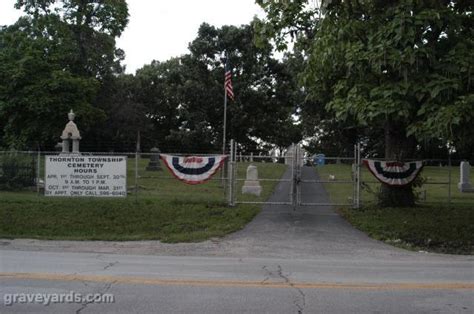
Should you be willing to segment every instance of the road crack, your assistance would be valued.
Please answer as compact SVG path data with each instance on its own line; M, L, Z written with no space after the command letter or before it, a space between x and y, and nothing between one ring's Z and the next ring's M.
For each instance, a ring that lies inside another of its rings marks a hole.
M304 311L306 304L306 296L304 292L292 282L288 276L284 274L281 265L277 265L277 270L275 271L269 270L266 265L261 268L266 272L264 279L261 283L264 284L272 277L277 277L283 280L288 286L296 291L298 295L293 301L294 306L297 308L297 313L300 314L304 313Z
M103 295L107 293L109 291L113 284L114 284L118 281L113 281L105 284L102 288L92 294L98 294ZM81 312L82 311L88 307L88 305L95 303L95 300L91 300L81 304L81 309L80 307L77 311L76 309L76 314L80 314ZM83 283L85 284L84 281Z
M298 311L298 314L302 314L304 311L306 304L306 297L303 291L299 288L295 286L287 276L283 274L283 270L281 266L282 265L278 265L277 273L281 278L285 280L285 284L286 283L292 288L297 291L300 296L300 298L295 299L292 303L297 307ZM297 299L301 299L301 303L300 300Z
M104 266L103 270L106 270L111 267L114 266L120 262L116 261L115 262L111 262L109 263L105 266Z

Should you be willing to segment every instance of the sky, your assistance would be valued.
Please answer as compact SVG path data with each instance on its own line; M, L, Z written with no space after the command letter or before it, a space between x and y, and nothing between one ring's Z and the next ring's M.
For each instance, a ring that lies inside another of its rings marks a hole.
M218 27L225 25L239 25L249 23L255 15L263 18L264 14L259 6L255 4L253 0L127 0L129 8L129 23L126 29L117 41L117 46L125 51L126 57L124 62L127 73L135 73L135 70L154 60L164 61L177 56L187 53L188 44L195 38L200 24L205 22ZM23 13L13 7L16 0L0 0L0 25L8 25L14 23Z

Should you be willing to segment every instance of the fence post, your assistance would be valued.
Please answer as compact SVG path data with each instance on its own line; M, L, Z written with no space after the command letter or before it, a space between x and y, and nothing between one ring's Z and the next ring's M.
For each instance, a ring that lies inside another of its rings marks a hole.
M451 154L449 150L448 155L448 208L452 207L451 206L451 191L452 175L452 171Z
M237 142L234 142L235 147L234 152L233 169L232 184L233 188L232 189L233 191L232 206L235 206L236 204L236 194L237 176Z
M295 210L294 195L294 180L295 176L294 169L295 171L294 156L294 143L292 143L290 147L292 148L290 150L286 152L286 155L290 155L288 154L291 153L291 172L290 189L289 194L290 192L290 202Z
M358 142L357 145L357 192L357 196L356 207L357 209L360 208L360 199L361 179L360 181L361 173L361 155L360 142Z
M138 203L138 154L139 156L138 151L136 151L135 156L135 203Z
M357 200L356 201L357 194L356 196L357 182L357 145L354 145L353 156L353 162L351 166L352 177L353 181L353 186L352 203L352 207L355 208L356 208L356 204Z
M39 147L38 146L37 159L37 174L36 183L37 191L37 195L40 196L40 181L41 173L40 175L41 167L41 152Z
M230 155L228 159L228 165L229 165L227 173L228 194L227 195L228 206L232 206L233 192L233 168L234 148L234 141L232 138L230 141Z

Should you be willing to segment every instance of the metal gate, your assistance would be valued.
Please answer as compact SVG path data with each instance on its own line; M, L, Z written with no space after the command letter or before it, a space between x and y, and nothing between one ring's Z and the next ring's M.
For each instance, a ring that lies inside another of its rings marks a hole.
M287 168L283 177L277 178L259 177L259 182L277 182L276 189L280 187L287 190L283 195L279 195L279 201L255 200L247 199L241 195L239 189L242 185L245 179L237 175L239 168L244 163L243 160L262 164L263 159L269 160L274 163L279 162L282 164L281 160L274 160L278 157L264 156L255 156L251 155L243 156L237 152L237 144L231 139L230 146L230 156L227 169L227 183L226 193L229 206L240 204L292 205L295 210L300 206L346 206L359 207L360 201L360 169L361 165L360 154L360 145L354 145L354 156L350 158L325 157L327 161L344 159L347 163L351 162L351 176L350 180L335 180L323 179L317 176L313 163L312 159L302 148L301 144L294 144L287 150L286 155L282 157ZM326 195L325 200L314 200L314 196L308 201L305 193L317 190L325 191L325 186L334 184L350 184L352 188L352 196L349 201L345 203L331 202Z
M295 203L294 182L294 174L295 168L293 164L293 158L286 156L285 163L279 162L282 161L273 159L284 159L284 157L280 157L256 155L251 154L247 155L238 154L235 141L230 140L230 152L227 170L228 183L226 192L228 203L231 207L237 204L256 204L279 205L292 205ZM260 174L258 180L264 189L267 182L275 184L275 188L279 188L281 184L289 184L289 189L280 198L280 200L270 200L244 196L240 191L247 178L241 174L249 164L259 165L260 168L265 165L272 164L272 162L286 168L283 177L267 177Z
M325 157L325 163L349 163L351 166L351 174L349 179L323 178L313 168L315 167L313 158L308 156L301 148L301 145L296 145L295 150L296 160L294 173L295 189L294 188L295 199L294 208L301 206L349 206L358 208L360 203L360 169L361 165L360 152L360 145L354 145L354 157ZM335 201L331 201L330 196L327 191L330 186L337 186L340 185L350 185L352 190L352 194L347 202ZM305 196L314 192L316 191L320 194L315 201L313 196L311 201Z

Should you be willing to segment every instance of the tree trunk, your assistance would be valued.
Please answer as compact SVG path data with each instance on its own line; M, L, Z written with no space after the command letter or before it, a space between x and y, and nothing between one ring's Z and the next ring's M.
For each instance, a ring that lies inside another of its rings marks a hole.
M386 160L404 161L405 159L413 157L416 146L415 138L406 136L406 129L402 124L393 122L387 119L385 126L385 156ZM386 184L382 184L378 199L379 206L386 207L411 207L415 205L415 197L412 185L401 187L393 187Z

